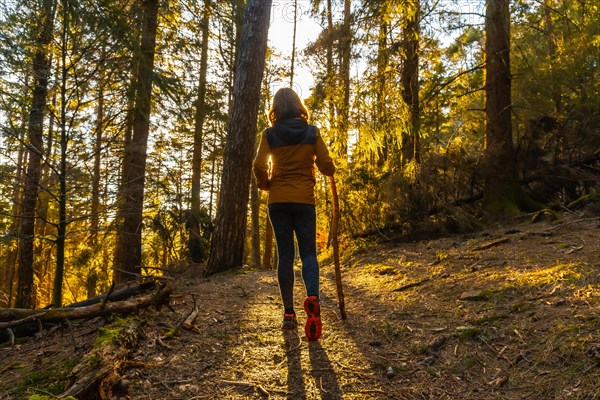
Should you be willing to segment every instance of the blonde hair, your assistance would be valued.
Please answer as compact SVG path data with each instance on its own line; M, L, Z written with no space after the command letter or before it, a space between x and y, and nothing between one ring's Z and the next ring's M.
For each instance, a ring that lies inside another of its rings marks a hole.
M309 117L309 112L296 92L290 88L282 88L277 91L273 98L272 105L268 112L268 118L272 125L279 120L287 118L295 118L299 117L307 121Z

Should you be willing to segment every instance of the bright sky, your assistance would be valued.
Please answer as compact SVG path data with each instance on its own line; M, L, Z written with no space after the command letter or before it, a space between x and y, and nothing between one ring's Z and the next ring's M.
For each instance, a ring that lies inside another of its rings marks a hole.
M311 73L303 64L303 58L301 52L309 43L315 40L322 29L319 25L310 15L310 0L298 0L297 26L296 41L296 51L294 84L294 88L303 99L308 97L310 93L310 89L313 84L313 79ZM286 56L291 57L292 52L294 13L294 0L273 0L273 6L271 12L271 23L269 31L269 46L279 53ZM277 87L271 88L272 94L281 87L288 87L289 81L277 83Z

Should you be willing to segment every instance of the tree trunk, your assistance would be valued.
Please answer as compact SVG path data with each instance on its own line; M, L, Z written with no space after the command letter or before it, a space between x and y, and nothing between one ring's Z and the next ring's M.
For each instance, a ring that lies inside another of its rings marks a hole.
M271 0L249 0L246 5L245 20L240 52L236 68L234 91L224 155L222 180L215 225L206 275L215 273L242 265L244 249L244 240L251 173L251 166L255 148L257 115L260 98L261 81L263 76L270 16Z
M326 96L328 108L328 117L331 128L335 129L335 103L333 98L333 94L335 85L335 81L333 63L333 21L331 0L327 0L327 25L328 37L326 53L326 67L327 71L326 82Z
M391 145L390 134L388 131L387 118L386 79L386 72L389 62L387 37L388 31L387 13L388 13L387 7L383 6L379 10L379 30L378 39L377 62L376 99L376 119L375 121L377 129L383 134L383 141L380 149L377 155L377 165L381 168L386 163Z
M58 203L59 209L59 220L57 226L56 249L56 261L52 300L53 306L59 308L62 304L62 290L64 271L66 230L67 228L66 214L67 190L66 183L67 159L68 135L66 121L67 95L67 40L67 32L69 28L69 14L68 5L66 0L62 0L62 7L63 15L61 41L61 86L60 90L61 96L60 119L60 163L58 171L59 189Z
M340 75L342 79L343 95L341 110L341 118L339 130L339 135L338 139L340 143L339 154L342 160L347 160L348 146L349 117L350 105L350 74L351 42L352 33L351 30L351 0L344 0L344 14L343 29L341 41L342 48L341 51L341 68Z
M124 211L126 180L125 182L126 170L126 163L122 162L119 187L117 195L117 214L115 223L116 229L115 246L113 262L113 267L120 269L123 264L123 256L122 251L124 247L124 231L123 227L124 223ZM123 159L125 159L126 150L131 146L134 122L135 98L135 88L137 87L139 68L139 56L135 54L132 58L132 72L130 76L128 95L128 106L126 120L126 125L124 130L123 147ZM114 278L116 272L112 274Z
M92 174L92 182L90 228L90 245L93 249L97 247L97 240L99 228L100 202L101 157L104 126L104 87L105 83L104 66L104 62L106 55L106 50L103 44L100 58L98 86L98 98L96 120L94 134L95 134L94 143L94 160Z
M253 266L258 267L261 265L260 236L260 197L258 189L254 180L251 179L251 238L252 262Z
M418 163L420 158L419 153L419 85L418 81L419 73L419 49L420 27L420 0L411 0L407 9L405 17L404 32L404 67L401 74L401 80L402 96L405 103L408 106L410 115L410 131L402 134L402 164L404 165L413 160Z
M203 261L204 257L204 253L200 228L200 207L201 209L200 194L201 189L200 185L202 161L203 139L203 127L206 114L206 91L208 56L208 48L209 28L211 9L211 4L210 0L206 0L204 6L202 25L202 41L199 82L198 95L196 102L196 107L194 133L194 142L192 162L191 203L191 223L189 249L192 261L197 262Z
M19 214L22 212L20 207L22 194L21 189L21 183L23 179L24 168L23 166L27 163L23 135L26 129L26 109L23 108L22 119L22 125L19 131L18 142L19 143L15 178L11 198L13 203L12 206L12 220L8 231L12 233L7 245L7 250L2 260L2 272L0 286L2 293L0 296L0 308L5 306L10 308L12 297L14 280L18 250L18 243L14 240L19 238L19 229L20 223Z
M518 198L520 190L516 177L513 153L513 144L511 120L511 86L510 63L510 23L509 0L487 0L485 25L486 33L486 118L485 141L485 157L486 161L484 195L483 203L485 209L492 213L498 215L515 213L519 211Z
M296 46L297 24L297 15L298 7L297 0L293 0L294 2L294 19L293 24L292 47L291 59L290 72L290 88L294 88L294 76L295 72L294 71L295 66Z
M262 264L265 269L273 269L273 262L272 264L273 257L273 230L271 222L267 212L266 219L265 230L265 234L263 258Z
M53 257L54 245L38 239L34 244L34 282L37 282L37 286L34 285L31 304L34 309L39 303L40 299L51 299L51 290L52 280L45 278L54 271L48 271ZM40 190L38 194L36 213L35 230L36 237L43 238L47 237L49 230L57 227L48 222L48 216L50 209L50 200L57 198L48 190ZM55 129L58 119L56 113L49 113L47 133L45 140L46 158L49 160L55 160L57 156L55 142ZM46 162L41 166L40 188L49 188L56 184L55 168ZM53 110L58 110L58 91L54 91L51 102ZM60 63L54 68L55 82L59 82L60 78Z
M233 45L233 50L230 55L230 61L229 65L231 66L229 77L229 83L230 85L228 93L228 105L231 109L232 105L236 72L241 45L244 26L245 12L246 11L245 4L245 0L232 0L232 18L234 23L235 35Z
M35 211L41 173L41 163L43 152L43 127L44 113L46 106L48 86L48 78L51 62L48 46L51 44L55 9L53 0L44 0L42 7L42 14L40 20L39 35L33 61L34 88L30 113L28 131L29 140L28 163L23 195L23 206L20 224L19 263L18 283L16 297L16 306L22 308L28 308L32 306L33 283L33 251L35 227Z
M209 217L212 222L213 220L214 198L215 188L215 184L216 162L216 155L215 157L216 149L216 138L213 144L213 153L211 163L211 175L210 173L211 179L210 185L209 206Z
M147 154L147 146L150 124L152 81L153 74L159 2L155 0L143 0L142 4L143 20L136 97L133 119L133 134L130 145L125 149L124 172L123 207L121 213L123 217L123 233L122 248L120 252L120 265L118 264L114 274L114 280L118 283L133 279L134 274L140 274L142 263L142 242L143 208L146 160Z
M548 55L550 71L552 77L555 78L555 71L557 40L553 22L552 19L552 0L544 0L544 17L546 32L548 43ZM552 94L555 107L555 112L557 116L561 114L563 108L562 105L562 97L559 84L554 80L550 83L553 88Z

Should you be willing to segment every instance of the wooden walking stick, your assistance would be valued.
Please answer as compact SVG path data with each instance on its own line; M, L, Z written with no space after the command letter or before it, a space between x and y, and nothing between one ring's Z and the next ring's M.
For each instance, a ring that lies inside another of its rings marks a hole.
M345 304L342 284L339 257L338 229L339 225L339 219L340 215L339 210L339 203L335 181L334 177L330 176L330 182L332 194L333 206L332 235L334 265L335 271L337 293L339 306L342 320L346 320Z

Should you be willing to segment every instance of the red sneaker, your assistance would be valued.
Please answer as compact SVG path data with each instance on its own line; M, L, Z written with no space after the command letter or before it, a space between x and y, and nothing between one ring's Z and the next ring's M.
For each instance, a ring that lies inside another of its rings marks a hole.
M305 334L309 341L314 341L318 340L321 336L322 330L322 325L320 317L320 309L319 300L317 296L310 296L305 299L304 308L307 314L307 318L305 326Z

